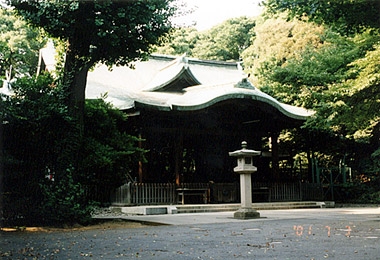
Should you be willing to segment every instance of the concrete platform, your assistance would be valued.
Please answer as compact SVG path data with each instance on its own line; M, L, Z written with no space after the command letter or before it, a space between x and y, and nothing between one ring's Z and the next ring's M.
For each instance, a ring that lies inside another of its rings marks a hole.
M172 214L177 214L177 208L174 206L168 206L162 205L164 206L143 206L123 207L113 207L113 209L117 211L120 210L121 213L132 215L151 215Z
M141 206L135 206L125 207L113 206L109 208L111 212L129 215L158 215L173 214L196 213L219 212L227 212L238 211L240 208L240 204L235 203L233 204L205 204L183 205L163 205ZM303 201L301 202L279 202L257 203L253 203L253 209L258 210L286 209L318 208L324 208L332 203L319 202L315 201Z

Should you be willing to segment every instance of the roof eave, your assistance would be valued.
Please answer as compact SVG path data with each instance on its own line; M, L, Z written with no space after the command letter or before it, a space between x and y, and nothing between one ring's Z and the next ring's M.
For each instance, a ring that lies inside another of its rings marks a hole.
M303 114L289 111L290 108L295 108L295 107L281 103L271 98L267 98L263 96L245 93L230 93L215 97L211 99L206 102L201 103L192 105L183 105L172 103L171 106L173 110L180 111L194 111L203 109L211 106L219 102L231 99L246 99L263 102L268 104L275 108L280 112L286 116L293 119L298 120L306 121L308 118L314 114L315 112L303 109ZM300 110L299 108L296 109Z

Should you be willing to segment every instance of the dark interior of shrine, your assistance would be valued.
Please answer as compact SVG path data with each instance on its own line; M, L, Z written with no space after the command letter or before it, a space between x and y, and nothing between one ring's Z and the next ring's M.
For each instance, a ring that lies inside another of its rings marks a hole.
M229 183L239 181L239 176L232 171L236 164L236 159L228 156L228 152L240 149L242 141L247 141L249 149L267 152L261 156L257 156L254 163L258 168L258 172L252 175L253 180L270 182L277 178L273 171L273 160L268 143L269 137L277 136L282 129L300 126L302 122L286 116L271 105L260 101L249 99L229 99L195 111L162 111L143 108L139 108L139 116L129 117L129 124L133 124L134 129L139 129L139 133L144 140L142 147L149 151L146 155L148 162L143 165L139 178L141 182L198 183L202 182ZM289 159L279 151L275 151L277 160Z

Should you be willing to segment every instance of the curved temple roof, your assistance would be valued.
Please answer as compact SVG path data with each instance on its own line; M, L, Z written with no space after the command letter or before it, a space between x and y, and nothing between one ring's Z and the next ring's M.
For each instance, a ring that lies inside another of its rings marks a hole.
M252 85L239 67L239 63L205 61L189 58L184 56L177 57L161 55L152 55L149 61L135 63L135 70L125 67L116 67L110 72L105 66L101 66L89 73L86 94L87 98L94 98L99 97L101 93L107 93L108 100L120 109L143 108L165 111L194 111L209 107L219 102L231 99L243 99L263 102L273 107L286 116L298 120L305 120L315 112L285 104L262 92Z
M256 88L244 77L238 84L229 83L218 85L201 85L184 89L185 92L181 95L175 94L165 94L157 95L157 93L143 93L133 96L137 107L149 107L168 111L172 110L183 111L194 111L209 107L216 103L230 99L250 99L256 101L260 101L268 104L275 108L288 117L299 120L305 120L314 113L312 111L282 103L270 96L260 91ZM251 86L251 88L243 87L240 85Z

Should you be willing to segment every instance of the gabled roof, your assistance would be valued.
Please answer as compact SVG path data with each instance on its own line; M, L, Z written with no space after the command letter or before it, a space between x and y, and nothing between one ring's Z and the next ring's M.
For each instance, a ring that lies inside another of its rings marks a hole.
M201 83L193 74L189 66L187 58L183 55L169 63L168 65L160 69L148 85L143 91L151 91L174 92L182 92L184 88L201 84Z

